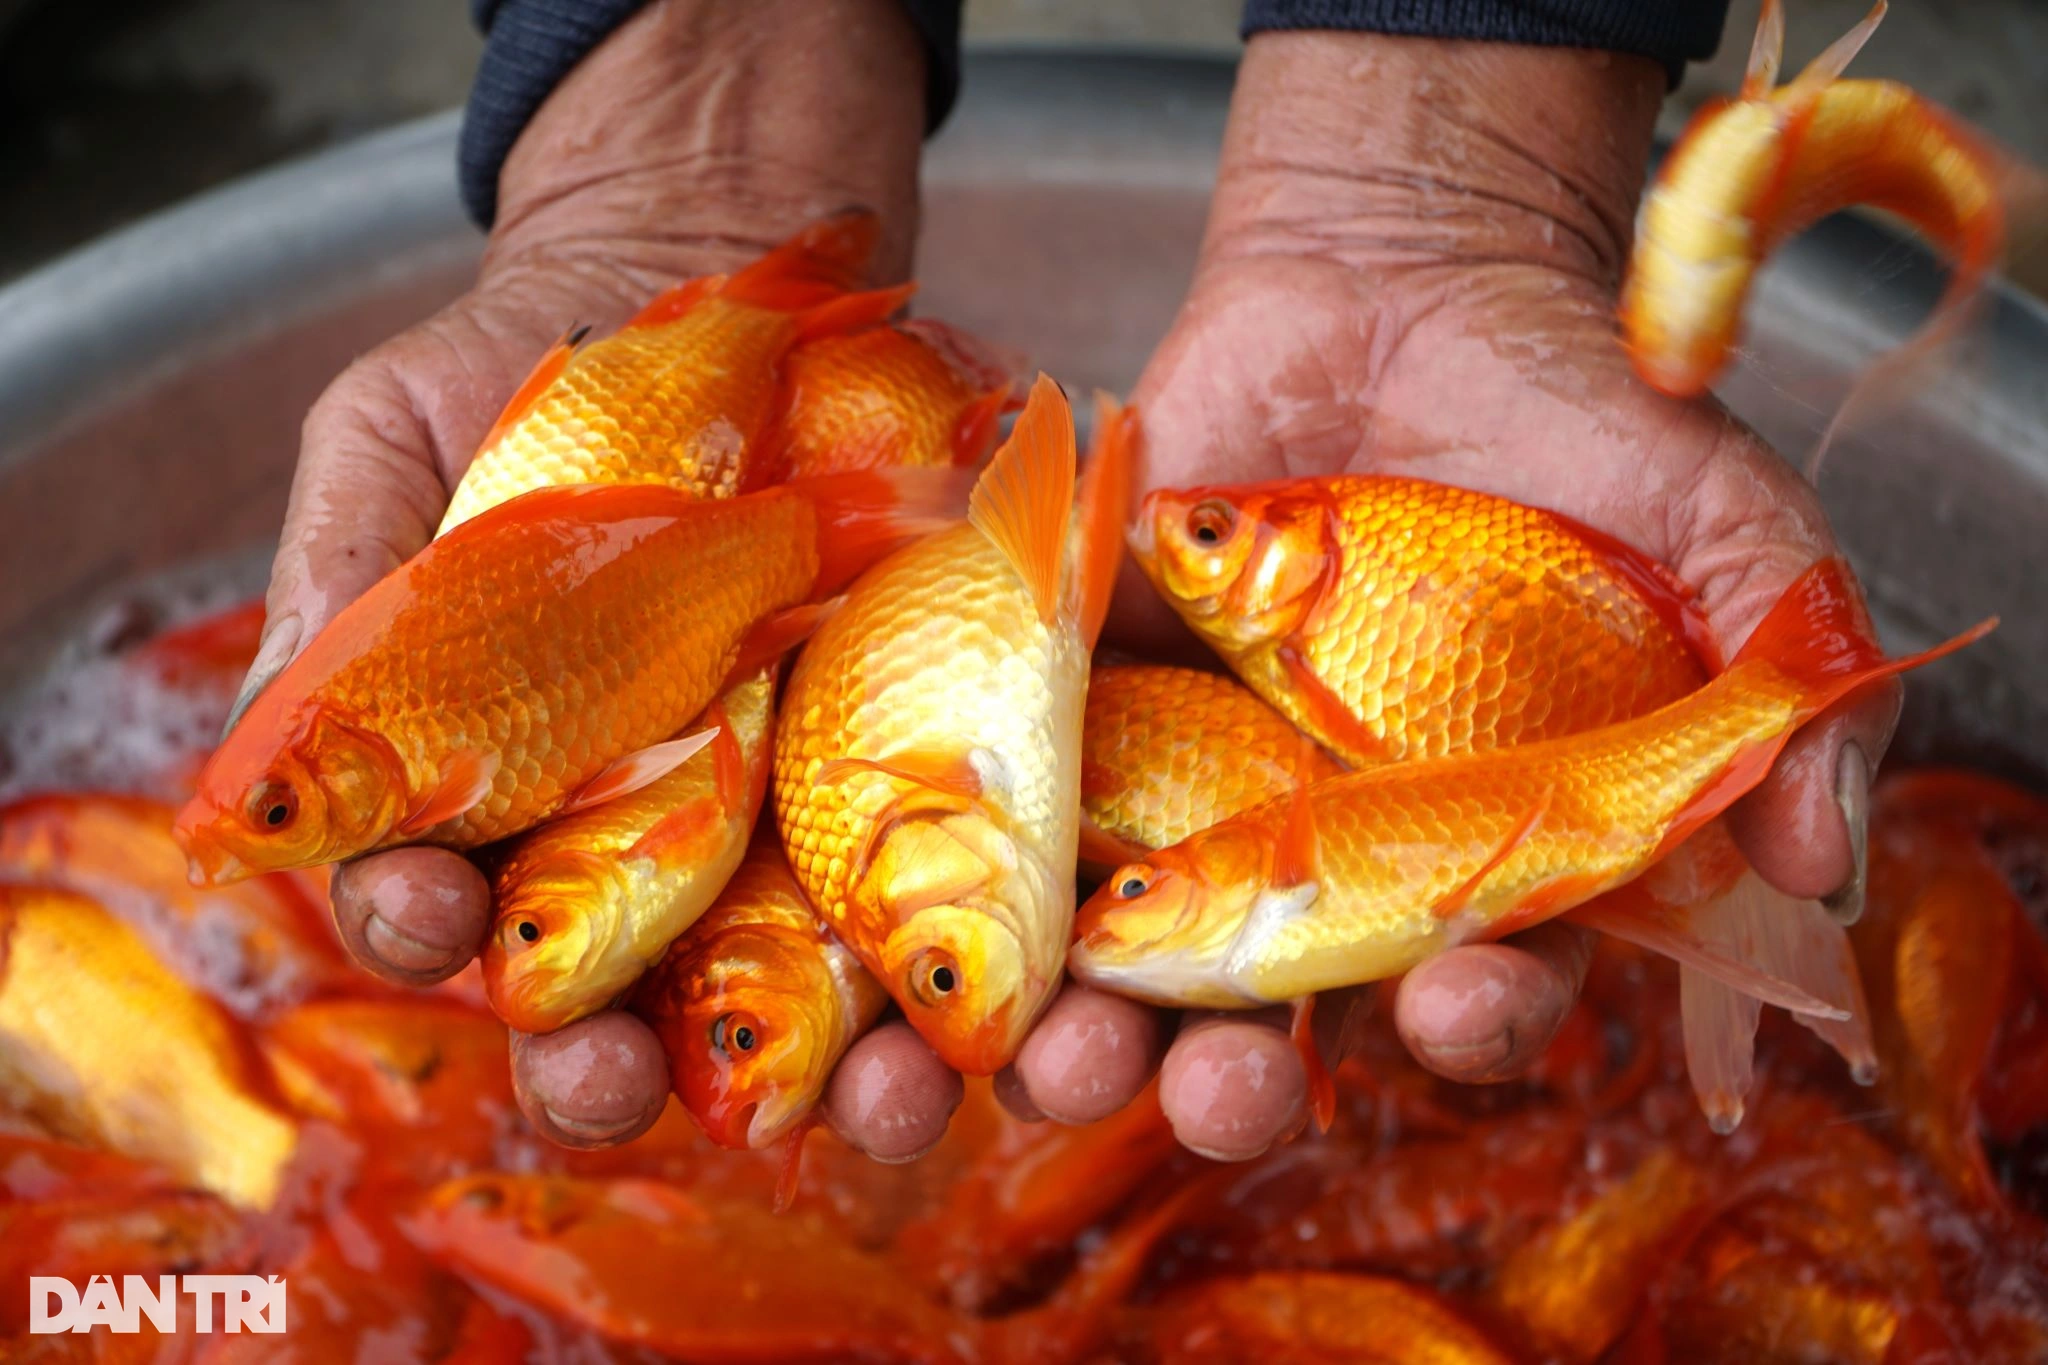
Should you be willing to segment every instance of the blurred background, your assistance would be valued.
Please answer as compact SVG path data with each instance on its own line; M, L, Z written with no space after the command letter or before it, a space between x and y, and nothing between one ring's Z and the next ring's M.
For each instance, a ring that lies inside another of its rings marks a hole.
M480 47L464 0L0 0L0 253L0 281L120 224L226 179L325 144L456 105L464 96ZM2039 0L1900 0L1853 71L1902 78L2039 164L2048 162L2048 88L2038 58L2048 47L2048 5ZM967 0L968 41L1138 46L1234 53L1239 0ZM1737 0L1717 60L1693 70L1665 113L1673 131L1701 99L1738 83L1760 0ZM1867 0L1791 0L1787 63L1794 70L1863 15Z

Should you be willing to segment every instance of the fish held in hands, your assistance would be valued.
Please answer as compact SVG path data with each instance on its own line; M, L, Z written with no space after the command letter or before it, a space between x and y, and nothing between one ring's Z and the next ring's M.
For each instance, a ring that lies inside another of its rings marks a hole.
M731 677L773 659L816 624L826 595L902 539L943 522L965 474L947 469L839 474L730 499L702 500L672 487L623 485L541 489L474 519L435 541L344 609L258 697L209 760L174 829L200 883L220 884L267 870L317 865L408 842L468 849L637 790L672 770L709 736L676 737Z
M1002 414L1018 406L1008 370L988 356L978 341L940 322L920 320L812 340L791 353L784 368L785 408L778 421L776 438L790 477L890 466L973 466L994 446Z
M1090 676L1083 725L1081 854L1084 860L1114 866L1136 853L1169 846L1204 828L1309 782L1344 770L1275 709L1230 677L1194 669L1148 664L1096 666Z
M1903 217L1949 253L1955 265L1946 293L1920 337L1872 369L1871 376L1895 371L1953 333L2002 254L2006 230L2001 171L1990 153L1953 117L1895 81L1838 79L1886 13L1884 1L1788 84L1776 86L1785 30L1779 0L1767 0L1744 82L1737 97L1704 105L1668 157L1643 203L1620 310L1624 342L1640 377L1663 392L1684 398L1702 394L1725 366L1735 344L1745 302L1759 267L1782 242L1828 214L1863 203Z
M777 737L775 797L779 828L797 878L830 927L880 980L937 1054L963 1073L988 1075L1008 1063L1056 989L1072 919L1079 819L1082 713L1090 660L1117 566L1137 429L1132 414L1103 401L1078 510L1073 509L1075 454L1071 413L1058 387L1041 376L1012 435L974 489L969 521L899 551L862 576L795 666Z
M1390 977L1457 943L1499 937L1565 912L1643 873L1759 783L1796 728L1857 689L1948 653L1989 631L1990 621L1929 652L1888 662L1869 641L1859 600L1841 560L1815 564L1787 591L1727 670L1693 694L1648 715L1579 736L1361 771L1318 782L1118 870L1082 910L1069 968L1083 981L1163 1004L1237 1009L1296 999L1317 991Z
M483 951L483 974L491 1006L505 1022L524 1033L546 1033L599 1010L626 991L712 903L740 863L765 794L772 726L775 671L772 665L729 687L697 721L697 728L713 732L711 742L665 776L636 791L546 824L512 844L493 877L495 920Z
M757 843L707 913L648 972L634 992L631 1008L656 1030L670 1063L674 1092L709 1137L728 1148L763 1148L792 1134L810 1115L839 1059L888 1004L885 991L854 955L836 940L808 904L779 847Z
M1130 537L1133 557L1177 614L1262 698L1352 766L1502 747L1584 731L1642 714L1692 692L1718 662L1716 647L1687 587L1648 555L1559 514L1460 488L1405 477L1366 475L1307 478L1247 486L1156 490L1143 500Z
M782 367L800 343L870 327L897 311L910 293L909 287L852 293L869 265L880 230L871 212L855 211L815 222L755 262L732 274L694 278L660 294L616 334L586 342L587 329L572 331L541 360L485 436L455 492L440 528L442 533L513 497L545 486L660 482L703 497L728 496L764 487L781 475L765 435L775 420Z

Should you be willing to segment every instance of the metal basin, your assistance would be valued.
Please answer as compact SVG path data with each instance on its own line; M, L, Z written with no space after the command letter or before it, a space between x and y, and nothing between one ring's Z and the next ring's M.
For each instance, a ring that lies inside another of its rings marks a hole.
M175 570L253 592L282 514L302 413L351 356L452 298L471 276L479 246L452 194L455 120L439 116L229 186L88 247L0 292L0 689L40 669L95 605ZM1073 385L1127 389L1173 315L1197 250L1232 74L1220 61L1037 52L971 57L965 101L927 159L921 307L1022 350ZM1917 680L1909 747L2048 774L2048 312L2022 294L1999 294L1942 377L1837 446L1822 487L1893 646L1903 648L1997 610L2006 626L1987 644ZM1938 294L1941 274L1928 256L1867 221L1838 218L1793 243L1764 278L1748 339L1751 359L1724 397L1782 450L1805 450L1864 359L1908 333Z

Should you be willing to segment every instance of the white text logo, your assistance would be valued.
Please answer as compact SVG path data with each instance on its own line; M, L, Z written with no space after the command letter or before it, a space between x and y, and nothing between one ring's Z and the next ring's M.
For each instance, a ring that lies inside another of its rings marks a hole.
M117 1289L110 1275L94 1276L82 1292L68 1278L35 1276L30 1278L30 1329L32 1333L86 1332L104 1326L116 1333L137 1333L144 1318L162 1334L177 1331L179 1288L194 1301L194 1327L199 1332L283 1333L286 1329L286 1287L283 1278L246 1275L164 1275L152 1280L128 1274Z

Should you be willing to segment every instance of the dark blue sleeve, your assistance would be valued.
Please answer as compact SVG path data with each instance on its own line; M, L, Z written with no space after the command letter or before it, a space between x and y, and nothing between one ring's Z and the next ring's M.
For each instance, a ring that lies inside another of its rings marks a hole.
M488 229L495 217L500 168L529 120L556 86L577 63L645 4L644 0L470 0L473 16L487 39L464 114L458 153L458 178L462 200L472 219ZM935 129L951 109L960 88L959 40L961 0L899 0L924 44L927 60L927 131Z
M1244 37L1268 30L1330 29L1540 45L1592 48L1646 56L1661 62L1674 86L1687 62L1709 58L1719 44L1728 0L1247 0L1242 26Z

